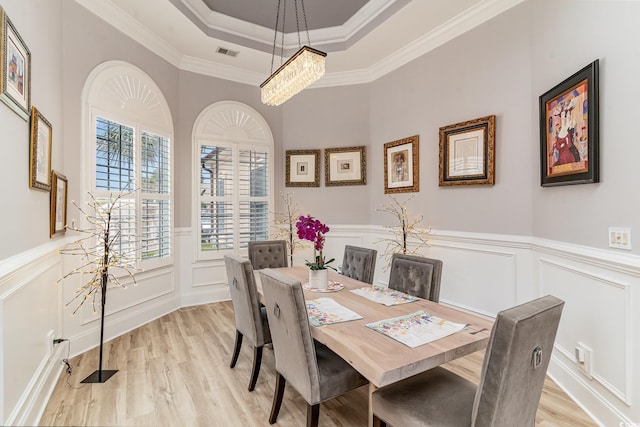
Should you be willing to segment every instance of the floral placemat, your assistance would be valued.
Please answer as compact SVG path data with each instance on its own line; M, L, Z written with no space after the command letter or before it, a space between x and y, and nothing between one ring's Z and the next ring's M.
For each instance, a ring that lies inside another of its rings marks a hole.
M344 289L344 285L341 283L334 281L329 281L327 287L325 288L313 288L308 282L303 285L303 289L308 291L315 292L323 293L332 292L336 292L341 290Z
M343 322L354 320L362 319L362 316L339 304L330 298L317 298L319 299L305 301L310 324L314 326L320 326Z
M419 298L392 289L375 286L368 286L352 290L350 291L375 302L389 306L413 302L419 299Z
M366 325L367 327L392 338L406 345L411 348L414 348L439 339L460 331L466 327L466 324L455 323L442 319L421 310L407 315L371 323Z

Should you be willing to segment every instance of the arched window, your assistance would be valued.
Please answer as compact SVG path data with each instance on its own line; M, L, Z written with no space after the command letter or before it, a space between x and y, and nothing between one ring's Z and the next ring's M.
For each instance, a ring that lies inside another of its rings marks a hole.
M202 259L212 259L221 257L226 253L241 253L246 250L248 241L268 240L273 198L273 179L272 168L273 136L267 123L259 113L247 105L232 101L222 101L207 107L197 118L193 129L195 182L197 183L194 194L194 224L197 224L197 258Z
M85 145L85 176L91 177L85 188L98 200L107 200L111 194L124 193L114 213L112 224L116 229L120 251L140 261L145 269L162 266L173 262L173 123L168 105L160 89L148 75L133 65L119 61L110 61L96 67L88 77L83 94L83 124L85 128L83 134L89 143Z

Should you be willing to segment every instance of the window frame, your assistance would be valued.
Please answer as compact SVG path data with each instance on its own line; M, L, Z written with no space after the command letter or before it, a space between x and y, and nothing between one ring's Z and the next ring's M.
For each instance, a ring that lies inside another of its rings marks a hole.
M239 248L239 239L234 238L234 248L229 250L201 251L201 228L200 217L201 213L200 180L200 155L201 145L208 145L213 146L225 144L267 150L269 158L267 182L269 187L269 191L266 197L268 201L268 234L271 238L274 216L276 152L273 135L267 122L257 110L239 101L225 100L216 102L205 107L196 118L192 130L191 143L192 151L192 171L191 234L193 258L195 262L209 262L213 261L217 264L221 262L226 254L234 254L240 256L247 256L248 250ZM234 236L238 235L234 227Z
M174 159L174 142L172 130L129 117L125 114L108 111L96 106L90 106L89 122L90 136L90 141L87 160L89 166L91 179L89 183L84 185L97 197L107 197L111 193L117 193L104 190L97 190L96 185L96 126L98 117L133 128L134 134L134 180L136 184L132 195L125 198L134 200L136 240L136 267L142 270L151 270L168 266L174 264L176 247L175 232L175 214L174 191L175 174ZM170 204L170 255L165 257L157 258L142 259L142 206L143 200L156 200L168 200ZM168 138L169 142L169 194L143 192L141 184L142 170L142 132L150 133Z

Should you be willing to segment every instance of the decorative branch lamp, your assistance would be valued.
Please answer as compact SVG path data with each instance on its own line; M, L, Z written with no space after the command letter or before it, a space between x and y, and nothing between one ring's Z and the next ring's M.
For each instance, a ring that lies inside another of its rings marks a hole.
M299 50L273 73L273 66L276 49L278 26L282 14L282 23L281 32L282 36L280 57L283 58L284 45L286 0L278 0L276 22L274 32L274 39L271 66L271 76L261 84L261 99L264 104L275 106L280 105L322 77L325 72L325 53L307 46L301 46L300 37L300 28L298 16L298 3L300 3L307 37L307 42L310 46L310 41L305 9L303 0L293 0L296 16L296 22Z
M121 206L122 193L112 195L107 199L99 199L89 193L90 200L87 204L91 211L85 211L74 202L74 204L85 217L87 226L77 227L74 223L66 226L67 229L79 232L85 236L60 251L62 254L82 256L83 264L65 275L58 281L59 283L72 276L77 275L87 278L87 282L77 289L70 301L66 303L65 308L75 302L76 306L71 316L75 315L85 302L91 300L94 315L97 314L96 305L96 298L100 295L101 320L100 333L99 368L82 381L82 383L104 383L118 370L102 370L105 310L107 287L109 282L120 287L126 287L113 273L113 269L119 269L136 284L133 272L136 268L135 263L135 244L129 251L125 248L127 244L122 244L124 239L115 225L114 217Z

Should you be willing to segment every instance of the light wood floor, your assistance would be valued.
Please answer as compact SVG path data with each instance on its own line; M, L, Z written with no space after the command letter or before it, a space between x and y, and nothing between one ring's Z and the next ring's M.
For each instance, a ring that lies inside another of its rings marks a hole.
M103 384L80 384L81 380L98 368L98 350L94 349L70 360L73 370L72 376L62 373L41 420L41 425L92 426L266 426L275 384L273 350L265 348L262 367L254 392L247 392L253 353L251 345L244 343L236 368L232 369L228 366L235 336L232 306L229 301L178 310L105 344L103 369L120 369L113 377ZM547 378L537 416L537 426L591 426L596 424L548 378ZM320 426L365 426L367 417L367 387L363 387L321 406ZM286 427L304 425L307 403L291 388L287 386L277 425ZM444 366L478 383L484 352L477 352Z

